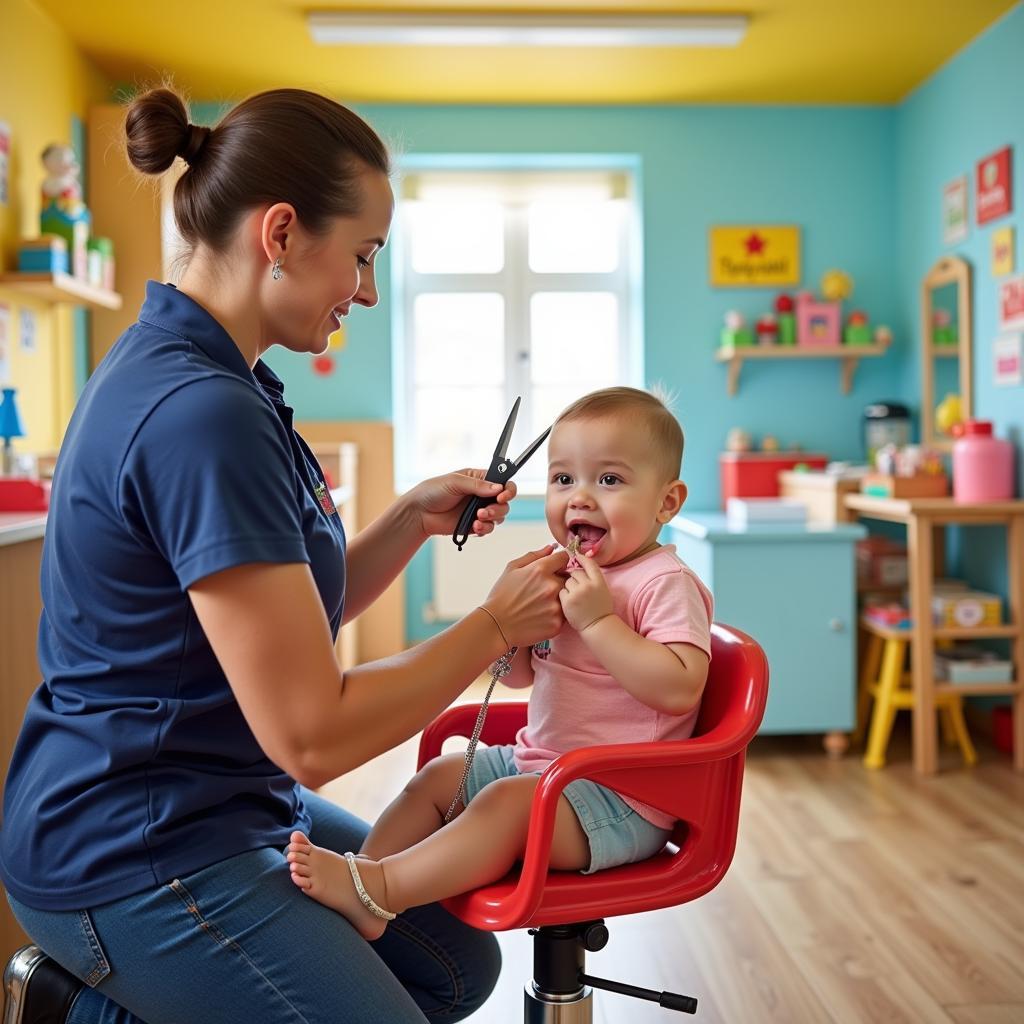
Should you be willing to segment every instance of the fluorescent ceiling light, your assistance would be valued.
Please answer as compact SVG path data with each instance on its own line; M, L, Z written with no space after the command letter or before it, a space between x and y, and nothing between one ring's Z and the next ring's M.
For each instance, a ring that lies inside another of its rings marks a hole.
M339 45L402 45L499 47L503 46L614 47L725 47L738 45L745 35L748 20L746 15L711 16L689 15L608 15L482 14L311 12L307 16L310 34L316 43Z

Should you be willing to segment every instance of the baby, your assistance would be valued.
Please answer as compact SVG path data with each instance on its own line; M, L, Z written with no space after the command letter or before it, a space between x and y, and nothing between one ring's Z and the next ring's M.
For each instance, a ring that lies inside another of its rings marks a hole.
M310 896L345 915L367 940L379 937L395 914L487 884L504 876L524 852L532 800L542 770L562 753L582 746L684 739L692 733L709 667L712 596L696 576L658 537L663 526L679 512L688 491L679 476L684 436L678 423L659 398L633 388L616 387L588 394L560 413L550 436L545 510L548 526L558 542L575 549L560 597L566 624L555 638L515 657L505 683L516 688L534 684L526 725L511 746L478 749L456 817L441 827L463 773L463 754L443 755L423 767L385 811L370 832L359 855L335 853L312 845L303 833L294 831L286 853L292 880ZM585 779L568 784L560 797L550 861L551 868L589 872L647 858L662 849L674 823L669 815Z

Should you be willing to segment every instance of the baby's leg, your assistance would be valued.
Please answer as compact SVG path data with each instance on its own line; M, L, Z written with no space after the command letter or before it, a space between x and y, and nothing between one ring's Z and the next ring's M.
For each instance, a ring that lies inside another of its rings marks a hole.
M464 754L459 753L441 756L430 761L412 778L376 821L361 847L360 855L376 860L409 848L439 829L461 778L464 764ZM461 800L455 809L456 816L463 810Z
M387 857L381 861L390 909L421 905L474 889L502 877L522 855L525 848L531 805L539 778L534 774L500 779L483 788L460 816L443 829L424 839L414 847ZM555 833L552 846L551 867L564 870L585 868L590 860L589 844L568 799L562 798L557 809Z
M448 827L436 831L412 847L377 861L360 858L358 868L364 888L378 905L395 913L461 893L501 878L522 855L526 841L530 809L539 776L527 775L501 779L485 787ZM294 833L287 855L294 883L312 897L346 916L366 939L374 939L384 931L385 923L370 913L358 899L347 864L341 856L313 845L300 833ZM577 870L588 866L590 859L589 843L567 798L559 799L550 866L562 870Z

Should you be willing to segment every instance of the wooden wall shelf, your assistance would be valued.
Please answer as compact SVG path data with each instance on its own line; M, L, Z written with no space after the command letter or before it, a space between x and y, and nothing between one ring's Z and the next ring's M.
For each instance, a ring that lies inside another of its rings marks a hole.
M841 390L845 395L851 390L854 373L861 358L882 356L888 351L888 345L866 345L813 348L797 346L765 346L721 347L716 351L715 361L728 363L728 394L733 397L738 391L740 373L744 362L750 360L833 359L841 362Z
M0 287L22 293L36 300L51 303L69 303L116 310L122 307L122 296L116 292L95 287L80 279L61 272L32 273L22 272L0 273Z

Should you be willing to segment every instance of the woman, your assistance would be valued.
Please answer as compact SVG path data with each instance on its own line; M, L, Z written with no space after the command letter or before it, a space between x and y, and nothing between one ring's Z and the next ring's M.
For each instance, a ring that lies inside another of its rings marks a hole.
M467 494L496 496L473 529L485 535L504 519L515 487L496 490L473 470L429 480L411 490L348 545L315 460L294 430L281 383L259 358L273 343L303 354L322 352L340 317L377 302L373 264L389 233L393 207L387 150L354 113L323 97L292 89L259 94L232 110L213 131L190 124L180 98L163 88L136 99L125 120L129 159L140 171L159 175L181 155L189 167L175 187L175 219L192 252L179 288L150 282L138 322L124 334L87 384L68 428L54 482L42 566L43 614L38 647L44 682L30 702L9 773L0 846L0 874L17 920L48 955L82 982L38 987L71 1023L411 1022L460 1020L484 1002L500 964L493 937L471 931L436 905L410 912L371 947L342 918L294 889L282 852L294 827L337 852L360 849L367 825L308 791L414 735L511 644L529 644L556 634L564 622L557 595L567 556L544 549L511 562L482 606L441 635L406 653L340 674L331 638L380 595L429 535L451 533ZM22 1020L31 1024L33 981Z

